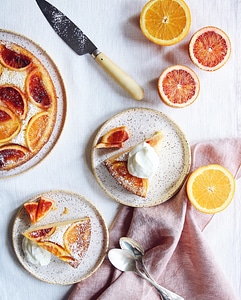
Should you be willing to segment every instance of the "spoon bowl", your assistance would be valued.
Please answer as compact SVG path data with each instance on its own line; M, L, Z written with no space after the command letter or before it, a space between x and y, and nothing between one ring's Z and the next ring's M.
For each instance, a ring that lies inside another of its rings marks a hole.
M137 260L141 260L144 255L144 253L145 253L143 248L139 243L132 239L127 237L123 237L119 239L120 246L123 250L124 249L131 251L134 255Z
M108 253L108 257L113 266L118 269L124 272L132 271L147 281L154 286L159 294L163 300L184 300L183 298L176 294L166 289L159 285L154 281L150 278L146 276L146 274L142 272L137 268L136 261L132 254L131 254L129 250L123 249L111 249Z
M111 249L108 253L108 257L113 266L118 269L124 272L128 271L132 271L138 273L136 266L135 260L134 260L132 255L129 252L129 251L122 249Z
M126 237L122 237L119 241L120 245L121 248L130 251L135 259L137 261L141 264L142 268L146 275L146 276L150 278L154 281L154 279L147 270L145 265L143 259L145 252L142 246L136 241L130 238Z

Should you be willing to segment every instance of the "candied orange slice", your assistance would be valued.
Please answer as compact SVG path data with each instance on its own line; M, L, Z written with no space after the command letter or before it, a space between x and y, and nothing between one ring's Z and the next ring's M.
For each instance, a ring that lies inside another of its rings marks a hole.
M49 227L45 226L47 227L39 229L34 230L34 229L30 231L26 231L26 232L22 234L29 239L35 241L41 241L52 235L55 232L56 228L57 227Z
M19 50L20 48L16 45L12 44L12 49L7 48L5 45L1 44L0 47L0 62L6 67L13 70L20 70L25 69L29 66L30 66L32 61L31 60L28 56L20 52L24 52L24 51L21 47L21 51Z
M62 260L66 262L70 261L74 261L74 258L69 255L68 251L61 246L53 242L49 241L45 241L36 243L44 249L48 251L55 256Z
M21 90L19 88L8 85L5 85L0 87L0 104L1 102L6 106L21 119L25 119L27 112L27 101L25 96Z
M45 109L50 107L52 103L52 100L48 87L51 83L49 80L45 80L45 76L43 76L41 72L37 70L33 70L28 76L26 80L26 90L28 94L31 101L37 106L41 108Z
M36 216L38 208L38 202L28 202L24 203L24 206L29 216L31 223L35 223L36 221Z
M51 132L50 131L50 118L48 112L40 112L32 117L27 125L25 139L26 137L26 143L29 149L33 152L38 151L47 141Z
M86 252L88 248L90 243L91 233L91 222L89 217L86 217L82 219L81 220L74 223L68 228L64 234L63 241L64 239L64 245L67 250L70 253L75 256L77 255L78 257L82 258Z
M13 167L13 166L17 166L25 162L28 157L29 153L29 150L22 146L14 144L11 144L7 145L0 147L0 170L7 170Z
M1 106L0 107L0 144L3 143L7 142L13 139L19 132L21 128L21 124L19 120L16 116L17 115L13 114L11 110L5 107Z
M38 202L38 208L36 216L36 222L37 222L43 219L55 206L55 202L54 200L42 197L41 196Z
M40 221L41 220L55 207L55 201L51 199L45 198L41 196L36 201L26 202L24 205L25 208L29 216L31 223L33 223L33 224Z
M129 129L125 126L119 126L121 127L117 127L110 130L102 136L100 143L99 142L96 146L96 148L121 148L124 146L124 142L128 139L129 139L130 135Z

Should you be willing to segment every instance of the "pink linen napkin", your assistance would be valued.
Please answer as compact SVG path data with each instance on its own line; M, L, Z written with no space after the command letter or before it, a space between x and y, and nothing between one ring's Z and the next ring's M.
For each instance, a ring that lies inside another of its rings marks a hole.
M119 238L125 235L136 240L144 247L146 254L145 263L153 276L159 284L182 296L186 300L212 300L216 299L223 300L233 300L237 299L233 293L224 275L215 262L215 258L201 232L214 216L197 212L187 198L184 184L181 190L170 200L154 207L146 208L135 208L122 206L110 231L110 248L119 248ZM68 299L73 300L81 299L88 300L97 300L150 299L155 300L160 298L155 289L142 279L132 272L123 273L115 269L106 257L104 262L94 275L75 285ZM222 139L199 143L192 147L192 161L191 172L200 166L213 163L225 166L237 179L241 174L240 170L241 162L241 139Z

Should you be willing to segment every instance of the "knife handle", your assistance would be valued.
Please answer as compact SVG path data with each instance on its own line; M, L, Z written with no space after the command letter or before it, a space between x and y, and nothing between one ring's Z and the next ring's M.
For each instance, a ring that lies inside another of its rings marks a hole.
M138 85L130 76L121 69L111 60L104 54L101 52L99 52L98 55L94 56L94 58L99 65L119 84L122 88L128 92L130 96L134 98L136 100L142 100L144 96L144 92L143 88Z

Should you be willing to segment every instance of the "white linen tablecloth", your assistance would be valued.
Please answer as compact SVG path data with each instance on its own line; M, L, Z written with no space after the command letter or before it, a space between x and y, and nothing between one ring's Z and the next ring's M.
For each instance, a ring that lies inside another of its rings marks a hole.
M13 250L11 237L12 223L21 204L35 195L48 190L60 189L72 191L81 194L95 204L110 226L119 206L105 194L99 186L91 172L90 157L91 146L98 128L109 118L127 108L146 107L159 110L171 117L183 130L190 144L205 140L230 137L240 137L241 133L240 69L241 0L225 1L206 0L202 1L192 0L187 1L192 15L192 24L188 36L179 44L169 47L160 47L147 40L142 34L139 28L139 18L140 12L146 1L142 0L62 1L52 0L51 3L56 6L72 19L94 42L99 48L134 78L145 89L145 98L141 101L133 100L115 83L103 71L89 55L79 57L57 36L40 11L34 0L16 1L17 0L2 1L0 13L0 28L22 34L41 46L52 58L58 67L63 79L67 94L67 115L65 125L59 140L49 155L38 165L26 173L0 181L0 300L45 299L52 300L66 299L72 287L47 284L34 278L20 266ZM227 209L215 216L204 232L220 266L225 273L237 295L241 295L241 217L241 185L238 181L235 199ZM232 43L232 54L227 64L218 71L209 73L196 68L189 59L187 48L189 39L196 30L207 25L213 25L219 27L228 33ZM197 101L189 107L182 109L169 108L160 101L157 91L157 79L162 71L167 67L175 64L182 64L191 67L200 78L201 90Z

